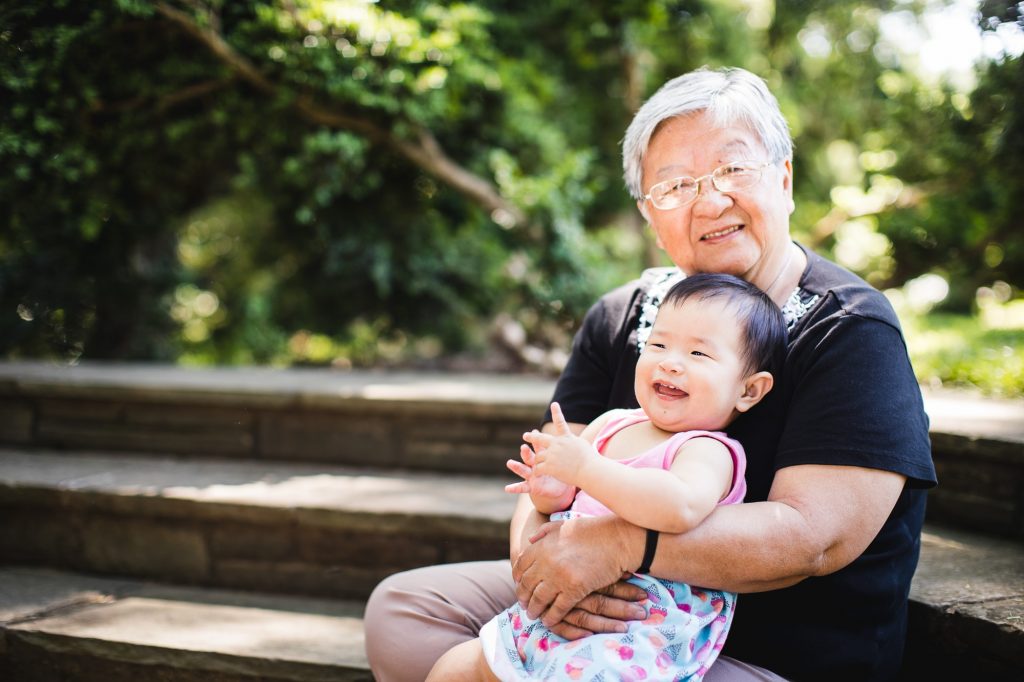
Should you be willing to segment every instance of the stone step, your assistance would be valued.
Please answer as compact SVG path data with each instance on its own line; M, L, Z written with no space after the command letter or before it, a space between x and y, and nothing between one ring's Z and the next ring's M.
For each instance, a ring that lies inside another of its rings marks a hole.
M200 458L206 456L252 461L292 461L393 469L503 475L505 459L516 456L523 431L536 426L555 385L551 378L482 374L335 371L326 369L221 368L187 369L160 364L88 363L70 368L35 362L0 362L0 445L29 448L139 452ZM929 495L929 519L1024 541L1024 401L983 399L964 392L925 391L925 403L932 422L931 437L940 486Z
M394 572L426 564L508 557L508 524L516 500L502 489L509 478L415 472L399 473L319 464L200 460L138 455L11 449L0 450L0 560L183 583L364 599L381 579Z
M0 362L0 444L63 449L85 449L265 460L310 461L348 465L491 474L502 474L506 458L516 455L523 431L537 427L554 384L550 379L506 375L363 372L341 372L319 369L222 368L190 369L158 365L94 364L64 368L36 362Z
M0 678L30 682L59 679L112 682L135 680L246 682L253 680L369 680L364 653L360 602L155 584L124 578L105 578L40 568L0 566ZM923 537L921 565L913 581L907 655L902 679L1021 679L1024 667L1024 549L1016 543L929 525Z
M911 587L907 647L905 658L906 679L982 679L995 680L1024 679L1024 546L1017 542L928 523L922 536L921 557Z
M219 682L372 681L365 658L361 603L154 584L128 580L115 580L44 569L0 567L0 679L24 682L72 680L79 682L132 682L155 679L164 682Z

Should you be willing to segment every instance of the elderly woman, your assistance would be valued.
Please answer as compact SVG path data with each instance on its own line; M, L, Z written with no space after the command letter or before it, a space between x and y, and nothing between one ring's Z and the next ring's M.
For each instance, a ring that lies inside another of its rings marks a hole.
M557 633L569 639L615 630L622 620L644 618L638 595L620 578L645 562L654 576L739 593L735 619L723 652L705 680L880 680L895 677L901 664L910 581L917 563L926 489L935 484L926 417L897 319L884 297L856 276L793 242L788 232L793 203L792 141L777 102L760 79L741 69L701 70L670 80L642 106L628 129L623 144L625 180L643 215L678 269L659 269L602 297L586 316L553 397L577 428L614 407L634 407L634 368L663 294L680 273L717 272L734 274L759 286L783 309L790 337L785 363L767 399L732 423L728 433L747 449L746 503L718 508L697 528L681 535L656 534L610 515L555 525L535 544L527 540L547 519L535 511L523 494L512 522L511 561L469 563L419 569L387 578L372 595L366 611L367 651L378 681L422 680L444 651L477 635L479 627L516 599Z

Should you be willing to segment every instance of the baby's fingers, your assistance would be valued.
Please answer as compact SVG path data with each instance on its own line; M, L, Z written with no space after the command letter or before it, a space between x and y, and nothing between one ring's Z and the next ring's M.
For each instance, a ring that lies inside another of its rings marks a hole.
M523 434L523 440L533 446L535 450L539 449L543 449L549 445L551 441L551 436L535 429L534 430Z
M525 479L529 478L532 474L532 468L516 460L508 459L505 466L511 471L522 478Z
M526 481L520 481L520 482L509 484L505 486L504 490L509 493L522 493L527 494L531 492L530 484Z
M559 434L572 434L572 432L568 425L560 406L558 402L552 402L550 407L552 416L552 422Z

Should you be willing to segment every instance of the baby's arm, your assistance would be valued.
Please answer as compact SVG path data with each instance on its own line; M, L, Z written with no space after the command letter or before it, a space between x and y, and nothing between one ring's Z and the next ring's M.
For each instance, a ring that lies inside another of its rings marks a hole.
M711 512L732 487L733 463L731 454L724 444L712 438L699 437L688 441L678 450L669 471L652 468L632 468L598 454L591 444L565 429L553 435L534 433L530 440L536 449L534 470L536 474L549 475L584 490L621 518L636 525L664 532L681 533L695 527Z

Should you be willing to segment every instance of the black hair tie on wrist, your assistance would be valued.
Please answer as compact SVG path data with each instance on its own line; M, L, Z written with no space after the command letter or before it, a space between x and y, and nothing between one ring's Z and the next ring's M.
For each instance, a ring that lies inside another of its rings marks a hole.
M652 529L647 529L646 533L645 548L641 564L636 573L645 574L650 572L651 565L654 559L659 537L659 532Z

